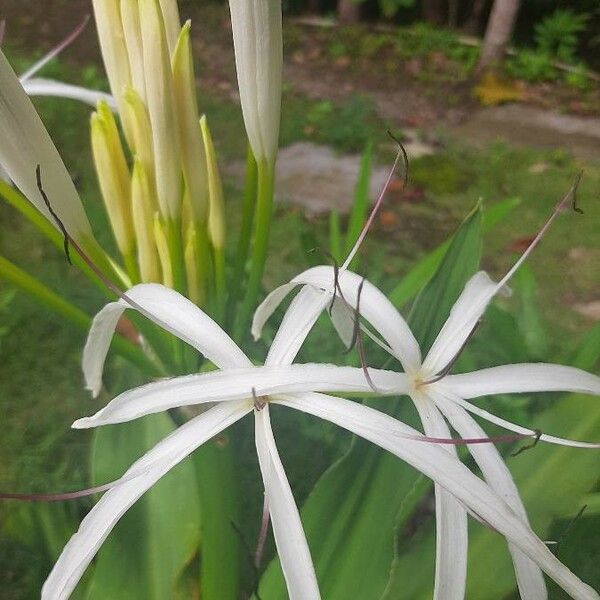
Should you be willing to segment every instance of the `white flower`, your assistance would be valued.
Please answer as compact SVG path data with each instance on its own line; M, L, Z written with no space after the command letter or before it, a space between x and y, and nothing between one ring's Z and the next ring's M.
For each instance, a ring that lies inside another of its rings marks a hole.
M500 291L539 241L564 204L564 199L529 248L504 278L497 284L483 271L477 273L468 282L424 360L417 342L404 319L382 292L359 276L345 270L355 250L338 273L336 290L334 268L322 266L309 269L270 294L256 312L253 325L253 335L258 338L265 320L296 285L304 285L300 293L309 289L316 293L314 304L305 308L303 329L304 335L311 329L319 313L332 303L331 318L341 338L347 343L352 336L355 314L353 307L360 301L360 316L372 326L384 341L379 341L368 329L363 329L400 362L409 380L409 394L419 413L426 435L432 438L448 438L450 434L446 420L465 439L481 439L487 436L469 413L476 414L499 426L552 443L592 448L600 445L563 439L533 431L502 419L473 405L467 399L501 393L571 391L600 395L600 378L579 369L566 366L545 364L519 364L500 366L466 374L450 375L450 370L493 297ZM462 599L465 592L467 557L467 504L441 484L436 483L437 554L436 563L435 598L441 600ZM526 512L510 473L501 456L493 445L473 443L468 448L488 483L523 522L527 523ZM535 554L529 554L509 536L508 541L522 598L543 600L547 595L541 569L545 569ZM590 589L577 591L565 588L573 597L598 598ZM457 461L454 447L443 449ZM556 572L546 570L564 588Z
M272 165L277 151L279 133L283 58L281 0L229 0L238 83L245 127L253 153L257 161L265 160Z
M106 493L85 518L78 531L67 544L45 584L42 593L43 600L67 598L104 540L118 520L139 497L174 466L202 444L250 412L254 412L257 452L278 551L291 600L314 600L320 597L312 562L296 506L271 431L269 409L272 404L287 406L329 420L387 449L430 477L473 513L499 531L554 578L577 599L597 598L593 591L562 565L514 511L495 492L444 449L428 442L422 434L385 414L351 401L321 393L325 391L348 392L367 392L371 389L361 369L314 364L291 364L306 336L304 315L322 300L323 294L310 287L303 288L292 303L269 351L264 367L254 367L240 349L216 323L188 300L173 291L156 284L141 284L129 290L125 298L107 305L95 318L84 353L84 371L88 387L96 394L100 389L102 368L116 324L125 309L133 307L198 350L221 370L154 382L119 395L95 415L75 422L74 427L81 428L128 421L144 415L180 406L207 403L216 404L178 429L158 444L127 471L116 486ZM410 379L406 374L371 369L371 378L382 394L408 394Z

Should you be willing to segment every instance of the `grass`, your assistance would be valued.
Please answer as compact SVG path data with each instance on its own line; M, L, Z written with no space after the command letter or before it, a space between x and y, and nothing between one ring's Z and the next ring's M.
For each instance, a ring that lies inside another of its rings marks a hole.
M534 234L580 169L586 170L578 198L585 215L563 216L530 262L538 282L541 314L553 325L549 332L551 347L560 347L568 334L585 330L589 323L571 309L574 303L597 299L600 267L597 233L600 228L600 214L595 203L600 185L600 165L580 162L561 151L545 152L497 144L481 150L450 139L436 154L411 161L411 185L421 199L412 203L392 194L385 207L396 219L392 225L378 221L364 248L362 266L368 277L389 291L413 262L446 238L480 197L489 205L511 196L522 197L521 207L486 239L484 265L498 276L515 259L510 245ZM87 434L69 431L69 424L91 407L82 387L79 359L84 337L26 298L18 294L0 314L0 325L9 329L0 344L0 411L5 429L0 440L0 487L12 490L59 490L80 487L86 480ZM378 120L368 99L354 96L341 105L307 99L289 90L285 92L281 143L288 144L304 139L331 145L341 152L358 152L373 138L380 162L389 163L391 152L383 123ZM0 205L0 251L92 314L103 304L101 294L65 263L62 257L6 205ZM91 164L87 132L89 109L73 102L47 99L35 101L80 190L100 242L113 248ZM320 473L342 450L349 438L313 420L281 414L276 427L297 499L300 503ZM306 220L298 208L279 206L277 211L264 283L270 290L306 266L306 258L297 231L310 228L323 246L327 244L327 219ZM238 105L204 91L199 99L209 118L222 163L243 159L245 151L242 119ZM328 331L316 333L310 342L311 359L339 360L339 348ZM229 231L236 232L239 194L232 184L227 185ZM45 74L77 82L81 75L77 70L55 63ZM248 497L259 498L255 474L250 466L243 470ZM92 66L83 72L87 84L105 87L103 79ZM251 442L251 432L239 429L241 451ZM0 538L0 563L8 553L9 542ZM300 450L299 440L310 439L310 457ZM250 502L243 510L253 515L258 507ZM0 508L0 518L11 507ZM0 281L0 294L7 286Z

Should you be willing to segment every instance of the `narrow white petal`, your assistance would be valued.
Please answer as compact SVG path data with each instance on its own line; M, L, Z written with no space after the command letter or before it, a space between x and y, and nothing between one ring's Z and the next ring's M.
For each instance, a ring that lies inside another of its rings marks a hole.
M484 477L489 484L506 502L524 522L528 523L526 511L510 472L501 455L493 444L472 444L467 447L479 467ZM542 572L538 566L513 544L509 543L509 547L515 568L521 598L529 600L547 600L547 591ZM455 430L464 438L484 438L488 435L469 414L461 407L453 402L454 398L447 398L442 394L434 394L433 397L440 408Z
M410 372L416 371L421 363L421 356L418 344L406 322L396 309L381 291L372 284L355 273L348 271L339 272L338 281L346 300L351 307L355 308L358 298L358 292L362 282L362 288L359 307L361 316L372 325L377 332L383 337L393 350L396 357L402 364L405 371ZM324 291L331 297L334 285L334 271L333 267L319 266L308 270L295 277L292 282L315 286Z
M66 600L77 585L85 570L110 532L124 513L150 488L171 469L198 447L252 410L250 403L236 403L217 406L186 423L163 440L134 464L124 475L121 483L107 491L82 522L77 533L73 535L65 547L42 589L42 600Z
M271 366L230 369L190 375L163 380L138 387L120 394L93 416L80 419L73 424L73 428L86 428L129 421L145 415L159 412L177 407L207 403L239 400L253 397L253 391L257 396L310 391L367 393L371 390L362 370L358 368L319 364L295 364L288 366ZM381 392L395 395L408 393L408 383L405 374L388 371L370 369L370 376Z
M460 397L456 396L452 388L446 388L439 384L434 384L442 390L453 394L454 401L468 411L481 417L489 422L514 432L534 436L538 433L534 430L520 426L495 415L468 402ZM538 438L542 441L550 443L572 447L587 448L593 449L600 448L600 443L595 443L576 441L545 434L543 434Z
M127 291L126 295L144 315L166 330L170 332L201 352L205 357L220 368L250 366L251 362L221 327L199 308L186 298L173 290L158 284L140 284ZM101 387L103 366L117 322L125 309L131 307L125 300L121 299L117 302L109 303L94 318L83 353L83 367L87 388L97 395Z
M497 291L497 285L485 272L480 271L469 280L464 289L452 308L449 316L439 333L423 363L424 370L433 375L443 370L456 356L481 318L487 306Z
M256 447L274 534L277 550L287 587L290 600L318 600L320 596L318 585L312 561L300 518L286 475L277 450L270 423L268 404L261 411L255 411L255 433Z
M472 398L494 394L534 392L564 391L600 395L600 377L577 368L560 365L540 363L506 365L484 369L470 373L449 376L443 379L444 386L463 398Z
M264 325L288 294L298 285L294 283L288 283L278 287L267 295L263 302L259 305L254 314L251 331L253 337L255 341L260 338Z
M550 552L546 546L533 532L491 488L443 449L438 446L411 440L405 437L417 434L416 430L386 415L361 404L321 394L303 394L294 396L277 397L277 402L330 421L376 444L401 458L445 488L468 508L478 515L533 560L570 595L577 600L599 600L600 596L590 587L578 578Z
M434 600L464 600L466 585L468 539L467 518L467 513L460 502L440 485L435 483L436 519L436 564L434 594ZM440 438L451 438L448 426L433 401L425 394L413 395L413 400L418 411L426 436ZM442 448L458 461L458 455L455 446L447 446Z
M10 178L32 204L56 227L57 225L46 206L39 191L36 179L36 169L39 164L44 189L55 211L72 237L80 242L92 236L91 229L82 204L65 166L58 152L30 100L1 50L0 51L0 163Z
M104 101L110 106L112 110L116 110L116 104L113 97L109 94L99 91L54 80L42 78L32 78L22 82L25 92L30 96L48 96L78 100L95 107L99 101Z
M269 365L283 365L292 363L319 316L331 300L325 294L311 287L303 287L294 299L286 312L275 337L270 347L265 363Z

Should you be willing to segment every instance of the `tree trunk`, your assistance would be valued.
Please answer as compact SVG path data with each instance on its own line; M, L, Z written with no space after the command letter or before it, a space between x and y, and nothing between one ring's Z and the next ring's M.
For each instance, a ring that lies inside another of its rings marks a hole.
M423 0L423 18L430 23L439 26L446 24L444 0Z
M481 54L477 68L477 72L480 73L486 69L498 64L503 60L506 48L511 37L517 14L520 4L520 0L494 0L494 2L487 26L486 30Z
M339 23L350 24L358 23L360 19L360 4L351 0L338 0L337 5L337 14Z
M469 34L473 35L477 35L479 34L481 19L484 9L486 5L486 0L474 0L472 8L470 13L464 25L464 31Z

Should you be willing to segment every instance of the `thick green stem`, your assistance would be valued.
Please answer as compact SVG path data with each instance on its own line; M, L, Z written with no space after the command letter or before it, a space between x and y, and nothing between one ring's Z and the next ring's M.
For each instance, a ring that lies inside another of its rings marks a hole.
M242 208L242 219L236 252L233 277L229 297L227 317L227 326L232 327L235 316L237 306L243 286L246 263L247 262L254 216L254 210L257 194L257 164L250 146L248 146L245 184Z
M174 289L182 294L186 294L186 286L185 269L183 247L181 228L181 220L166 220L166 234L172 268Z
M239 342L244 337L250 317L255 306L260 289L260 285L264 269L268 246L273 207L274 177L274 165L270 164L263 158L257 165L257 187L256 224L252 250L252 259L248 282L244 299L235 328L235 337Z
M222 323L224 317L225 311L226 283L225 274L225 256L223 248L214 248L213 258L214 270L214 291L215 289L214 301L213 316L217 322Z
M0 255L0 278L4 278L16 287L29 295L86 333L89 329L92 321L90 316L50 289L33 277ZM159 374L156 367L142 351L142 350L118 335L113 338L113 347L120 354L145 372L154 375Z

